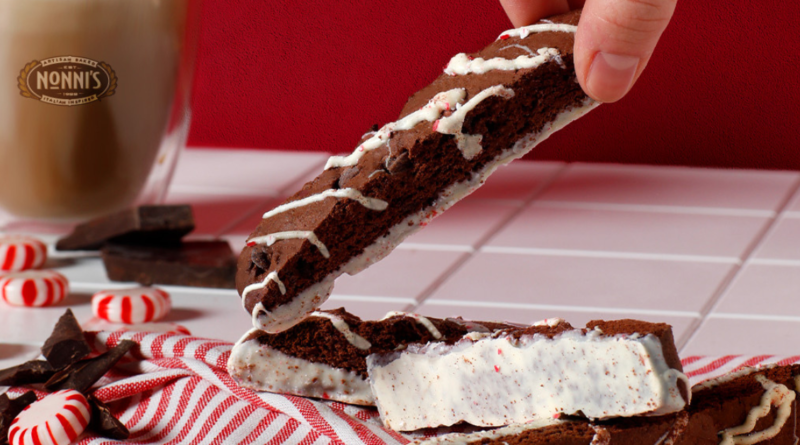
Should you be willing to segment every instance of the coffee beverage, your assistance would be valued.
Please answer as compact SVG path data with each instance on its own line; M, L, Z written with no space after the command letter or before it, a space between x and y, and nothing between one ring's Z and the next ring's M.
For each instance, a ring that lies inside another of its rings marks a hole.
M185 94L190 77L186 75L186 27L188 0L0 0L0 208L20 217L68 220L95 216L128 206L140 199L153 167L175 158L174 151L183 143L188 123ZM160 172L162 179L171 173Z

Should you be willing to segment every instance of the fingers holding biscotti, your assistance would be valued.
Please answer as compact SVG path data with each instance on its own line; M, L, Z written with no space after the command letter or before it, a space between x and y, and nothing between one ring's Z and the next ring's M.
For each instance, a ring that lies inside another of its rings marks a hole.
M647 64L663 32L666 28L674 12L677 0L586 0L582 13L576 37L574 52L576 72L582 87L589 96L601 102L614 102L622 98L631 88Z

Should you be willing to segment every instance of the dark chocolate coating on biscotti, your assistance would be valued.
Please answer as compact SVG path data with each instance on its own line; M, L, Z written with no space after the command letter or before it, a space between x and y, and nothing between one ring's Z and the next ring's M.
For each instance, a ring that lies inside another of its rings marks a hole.
M401 113L401 118L422 107L438 93L458 88L466 89L465 102L491 86L501 85L514 91L513 97L489 96L467 113L461 131L465 135L482 135L481 150L471 159L466 158L453 135L434 131L434 122L423 121L407 130L393 131L387 143L364 153L355 165L328 168L285 202L292 202L329 190L356 189L364 196L389 203L385 210L370 209L354 200L329 197L315 203L288 210L263 220L251 235L251 239L281 232L297 231L312 232L331 254L327 258L307 238L282 239L273 243L245 247L239 258L236 284L240 294L252 283L265 283L263 288L250 290L243 299L244 306L250 314L259 302L266 312L291 302L302 292L329 277L342 273L342 267L408 217L431 208L449 186L474 180L476 172L482 172L502 157L523 137L542 131L559 113L584 105L587 99L576 79L572 57L573 32L533 32L523 40L514 36L494 42L476 55L487 59L495 57L513 59L528 52L513 45L525 45L533 51L546 47L558 49L560 56L537 67L505 71L493 70L483 74L449 75L444 73L430 85L412 96ZM551 18L554 23L577 24L580 11ZM280 281L264 281L274 271ZM384 256L384 252L366 260L367 264ZM328 295L311 304L317 307ZM302 307L303 312L310 312L315 307ZM443 118L452 112L444 111Z

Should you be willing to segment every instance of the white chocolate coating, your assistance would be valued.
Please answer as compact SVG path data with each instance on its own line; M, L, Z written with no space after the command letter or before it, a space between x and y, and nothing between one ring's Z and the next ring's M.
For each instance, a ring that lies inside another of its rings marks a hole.
M365 350L371 348L371 343L364 338L352 331L347 323L342 318L330 313L315 311L310 314L310 316L329 319L334 327L341 333L350 344L360 349Z
M455 135L458 147L462 152L464 158L470 160L480 153L482 149L481 143L483 135L470 135L462 133L462 128L466 114L473 110L477 105L487 98L493 96L498 96L508 99L514 96L514 91L501 85L496 85L485 89L477 94L464 104L458 107L450 116L439 119L434 125L434 130L440 133Z
M366 197L358 190L351 188L326 190L320 193L298 200L283 204L265 213L262 218L266 219L289 210L305 206L317 202L321 201L329 197L344 198L354 200L370 210L383 211L388 207L388 202L379 199Z
M336 400L347 403L362 405L374 405L374 398L366 380L354 372L290 356L254 340L244 341L248 336L258 331L254 329L243 336L233 347L227 366L230 376L242 387L260 391L265 391Z
M331 156L326 164L325 170L336 167L351 166L356 165L364 153L378 148L387 142L392 132L410 129L422 122L432 122L440 117L445 110L455 109L457 103L463 101L466 93L464 89L458 88L439 93L432 98L425 106L397 121L384 126L370 138L357 147L353 153L347 156Z
M258 244L265 244L269 246L273 245L277 240L296 239L306 239L316 247L325 258L329 258L330 254L327 248L316 236L313 231L285 231L283 232L278 232L262 236L255 237L247 240L246 245L251 246Z
M681 372L669 367L664 357L660 341L652 335L604 336L597 329L586 333L576 330L562 333L551 339L543 335L523 336L517 339L507 336L489 337L474 341L462 341L453 346L434 344L419 347L411 346L405 351L386 357L368 355L367 364L372 388L384 425L395 430L405 431L438 426L449 426L463 421L476 426L500 426L579 412L592 419L639 415L661 415L681 410L689 401L682 398L680 387L689 388L688 378Z
M288 303L276 307L270 311L266 310L261 302L257 303L253 308L251 314L252 323L254 328L270 333L277 333L290 328L302 320L309 313L315 310L327 300L333 288L334 280L338 275L330 274L320 282L316 283L300 293Z
M449 75L483 74L493 70L499 70L512 71L529 68L535 68L560 56L559 50L552 48L541 48L537 50L538 55L521 55L514 59L506 59L499 57L486 60L482 58L471 58L463 53L457 55L453 57L445 68L444 72ZM531 50L520 45L514 45L529 51Z

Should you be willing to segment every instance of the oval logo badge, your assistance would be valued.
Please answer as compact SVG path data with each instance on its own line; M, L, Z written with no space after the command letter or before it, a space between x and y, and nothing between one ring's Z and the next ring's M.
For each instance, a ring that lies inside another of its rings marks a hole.
M61 56L38 61L34 60L23 68L18 79L18 86L22 96L50 104L62 106L73 106L86 104L96 101L114 94L117 84L116 74L109 64L86 58L73 56Z

